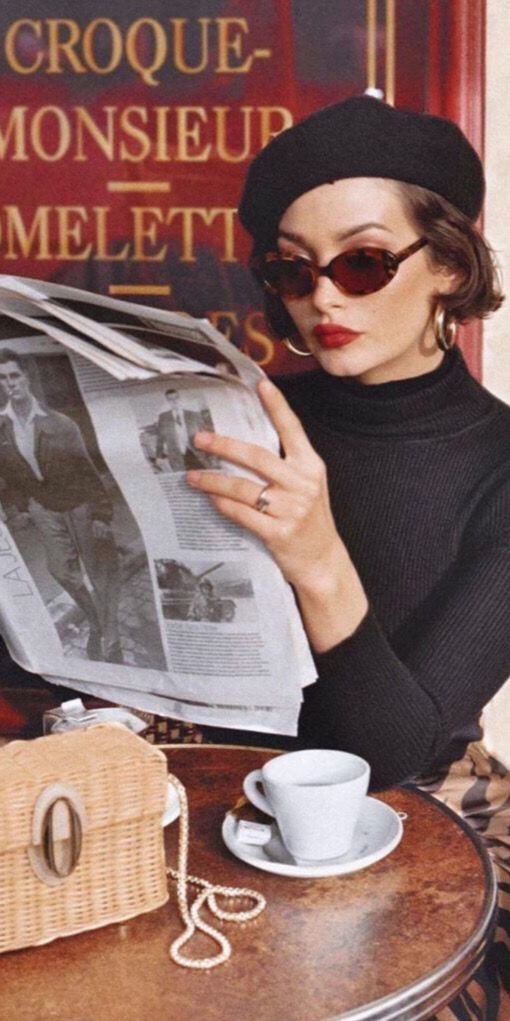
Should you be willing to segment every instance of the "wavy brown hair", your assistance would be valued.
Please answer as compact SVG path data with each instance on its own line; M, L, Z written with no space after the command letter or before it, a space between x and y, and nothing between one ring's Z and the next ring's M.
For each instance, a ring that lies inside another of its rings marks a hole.
M423 250L432 264L459 270L461 274L461 283L452 293L440 295L440 300L447 313L461 324L473 319L484 319L499 308L505 299L501 287L499 269L494 252L484 237L468 217L442 197L420 186L393 180L408 217L415 225L419 235L427 238L428 246ZM280 299L268 291L264 291L266 319L277 338L296 336L296 327ZM255 244L253 255L259 255L268 250L267 244L262 246ZM271 248L277 247L275 241Z
M408 217L416 225L418 232L427 238L428 244L425 253L432 263L461 271L462 276L461 283L451 294L441 294L441 303L449 314L461 324L475 318L486 318L500 307L505 298L501 290L499 269L494 252L487 241L469 218L440 196L420 186L394 181Z

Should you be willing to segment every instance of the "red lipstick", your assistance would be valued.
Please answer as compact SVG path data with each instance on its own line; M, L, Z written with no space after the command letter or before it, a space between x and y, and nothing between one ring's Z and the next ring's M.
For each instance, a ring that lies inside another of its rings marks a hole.
M355 340L361 333L349 329L338 324L319 324L312 330L322 349L331 349L345 346Z

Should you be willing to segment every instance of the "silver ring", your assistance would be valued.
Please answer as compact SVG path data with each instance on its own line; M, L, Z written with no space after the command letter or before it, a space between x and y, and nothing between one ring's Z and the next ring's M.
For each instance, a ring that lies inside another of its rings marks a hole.
M267 499L266 495L271 487L270 483L264 486L260 492L258 497L254 505L254 509L262 513L267 513L270 505L270 500Z

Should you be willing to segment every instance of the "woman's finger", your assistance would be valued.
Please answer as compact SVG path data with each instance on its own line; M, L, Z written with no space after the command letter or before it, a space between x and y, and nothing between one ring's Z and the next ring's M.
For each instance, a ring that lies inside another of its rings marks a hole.
M300 487L300 476L293 467L275 453L257 445L215 433L205 432L199 432L193 438L193 443L197 448L250 470L261 476L262 479L280 484L284 487L293 490Z
M267 490L268 513L277 516L282 504L282 497L286 495L271 485L267 486L244 477L223 475L219 473L200 470L188 471L186 478L191 486L212 496L220 496L239 502L260 512L256 505L263 491Z
M279 524L269 514L265 514L236 500L232 500L227 497L211 496L212 502L221 513L235 524L250 531L269 546L275 529Z
M291 408L284 396L275 384L266 377L258 385L258 393L280 437L286 456L318 460L318 456L311 444L303 428L301 421Z

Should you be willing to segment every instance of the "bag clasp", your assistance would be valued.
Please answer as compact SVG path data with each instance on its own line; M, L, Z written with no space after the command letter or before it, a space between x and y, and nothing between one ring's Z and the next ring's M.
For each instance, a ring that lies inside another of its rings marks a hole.
M49 785L40 793L35 803L32 820L32 842L28 849L28 855L31 866L37 877L50 886L57 886L67 879L77 867L81 854L83 830L86 822L85 810L81 796L78 791L69 785L58 782Z

